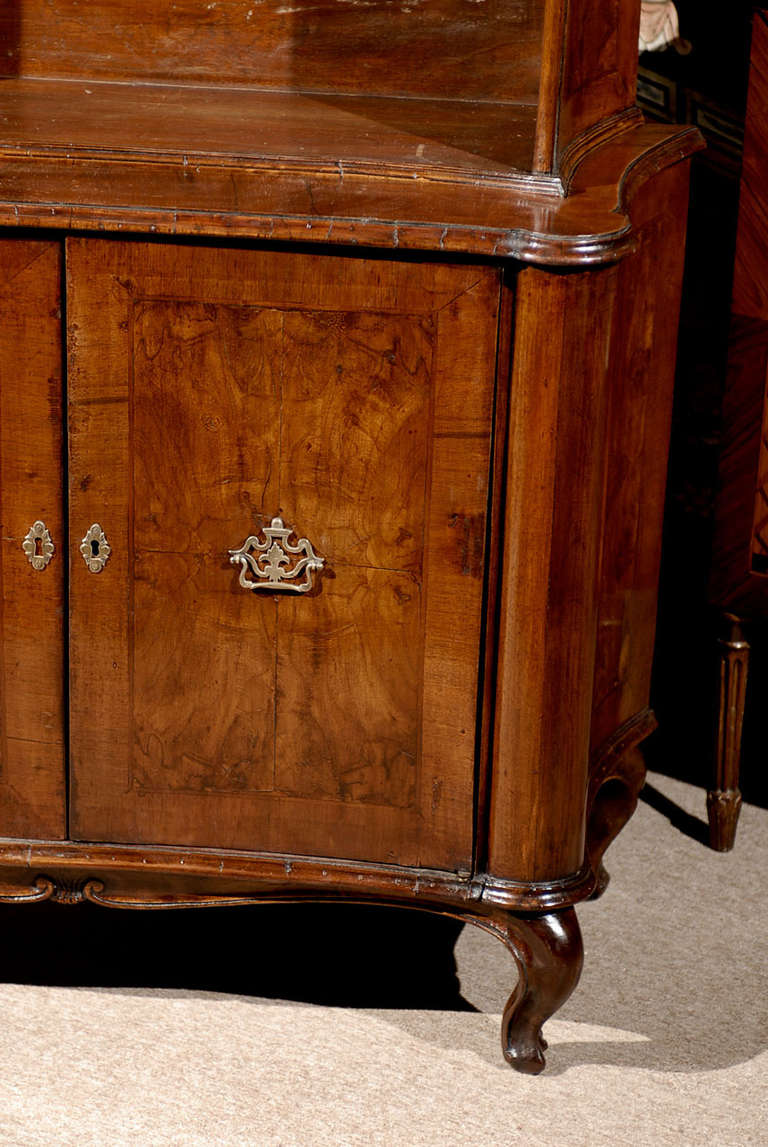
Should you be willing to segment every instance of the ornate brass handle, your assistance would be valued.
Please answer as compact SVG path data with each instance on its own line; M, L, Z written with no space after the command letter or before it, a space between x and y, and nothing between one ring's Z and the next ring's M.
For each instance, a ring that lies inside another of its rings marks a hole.
M40 571L45 569L54 555L55 547L49 531L42 520L38 520L30 528L22 543L23 550L34 569Z
M104 532L99 523L94 523L87 532L80 545L79 549L88 568L93 573L99 573L104 567L111 553L111 549Z
M324 560L316 555L308 538L299 538L293 546L288 540L293 532L290 527L286 527L280 517L273 517L270 527L265 527L259 536L250 535L240 548L229 551L231 564L240 566L239 584L245 589L256 591L265 590L273 592L277 590L305 593L312 589L312 573L323 568ZM257 580L251 580L246 576L249 571Z

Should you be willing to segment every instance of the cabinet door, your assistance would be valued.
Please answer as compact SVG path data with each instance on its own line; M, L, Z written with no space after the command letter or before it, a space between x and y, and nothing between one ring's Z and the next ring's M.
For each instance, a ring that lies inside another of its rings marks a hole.
M71 821L75 838L214 846L442 866L468 865L471 858L476 717L498 284L494 270L324 256L71 239L67 246L69 341L70 516L73 546L96 524L111 550L99 573L78 556L71 579ZM276 516L309 542L324 564L309 593L245 589L228 556L252 535L261 541Z
M62 520L63 491L62 476L60 293L61 251L58 243L12 239L0 242L0 558L0 836L56 839L66 836L64 738L64 573L67 553Z

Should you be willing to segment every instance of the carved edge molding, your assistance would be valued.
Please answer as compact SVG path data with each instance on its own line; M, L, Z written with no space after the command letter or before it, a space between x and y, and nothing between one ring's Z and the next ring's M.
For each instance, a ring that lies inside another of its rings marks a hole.
M554 266L587 266L616 262L632 252L636 245L629 219L622 217L635 190L663 168L687 158L704 145L698 129L680 124L671 136L669 126L647 125L614 133L605 146L617 149L616 163L627 162L601 178L598 207L603 227L592 234L562 232L558 227L558 208L570 201L563 193L559 177L526 175L524 179L470 177L474 188L480 183L509 193L513 205L533 195L534 211L513 213L508 226L450 223L442 227L407 215L396 220L356 216L352 210L332 216L274 214L260 202L247 209L227 207L214 219L203 209L159 206L150 216L155 234L197 235L203 226L207 235L245 238L338 244L351 242L377 247L400 247L505 257ZM67 229L72 232L98 227L102 230L145 233L148 225L146 209L114 204L98 207L61 199L52 192L40 201L21 204L0 203L0 220L5 226ZM588 146L569 175L574 191L582 191L583 173L602 148ZM67 182L93 162L88 156L54 158L54 165L66 163ZM350 171L344 183L369 182L382 177L379 171ZM203 164L204 174L232 176L238 165ZM152 156L152 167L177 176L176 160ZM314 176L319 189L332 183L337 191L338 172L334 169ZM271 165L259 166L250 161L249 171L263 175L261 186L267 185L276 171ZM4 155L3 160L24 165L35 162L35 155ZM537 230L537 219L542 216L552 219L553 232ZM386 177L401 184L413 182L411 171ZM460 184L465 181L448 172L436 178ZM604 202L606 181L616 196L614 203ZM631 155L635 131L639 137L634 148L640 155ZM293 165L290 172L303 174Z
M570 191L572 182L579 166L591 152L622 134L641 126L644 122L644 116L638 107L632 107L613 113L587 128L568 143L563 150L559 158L559 174L566 196Z
M149 899L124 895L104 895L104 882L97 879L70 881L55 879L41 874L33 882L31 887L14 892L0 892L0 903L20 904L50 901L72 905L87 902L107 907L153 909L232 906L249 905L264 899L257 894L240 896L179 894Z
M587 802L586 854L595 878L593 897L600 896L607 886L609 877L602 860L604 853L634 813L646 775L645 763L638 746L657 726L656 716L650 708L645 708L628 719L599 749L593 756Z
M83 886L84 882L56 881L44 875L37 876L29 888L22 888L17 891L8 891L0 892L0 902L14 904L35 903L51 900L69 904L81 902L84 898Z
M658 722L652 709L646 707L629 718L592 753L590 767L590 798L611 776L612 770L619 768L621 759L628 750L634 747L656 730Z
M359 875L353 883L349 878L324 887L303 885L276 887L272 881L265 887L241 892L170 892L153 895L142 892L108 892L103 878L76 877L71 879L40 873L29 885L16 887L6 879L0 884L0 904L29 904L50 901L71 905L87 902L110 908L149 910L247 906L260 904L343 901L348 903L405 906L481 921L498 913L545 913L569 907L593 894L595 881L591 868L587 864L578 872L561 880L525 884L482 875L474 878L454 876L452 881L431 879L427 872L412 880L405 876L368 889Z

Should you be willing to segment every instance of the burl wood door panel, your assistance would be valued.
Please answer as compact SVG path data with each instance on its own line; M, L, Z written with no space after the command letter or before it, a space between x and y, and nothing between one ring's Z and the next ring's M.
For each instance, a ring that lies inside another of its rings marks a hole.
M495 270L322 256L73 239L67 245L69 347L70 515L73 543L98 522L112 550L101 573L75 559L71 584L71 825L74 838L215 846L455 867L471 862L476 711L499 281ZM279 516L313 547L325 564L309 594L249 592L228 555Z
M58 839L66 836L64 729L64 586L67 552L62 519L63 500L61 418L62 398L60 316L61 249L58 243L12 240L0 242L0 555L0 835ZM31 557L40 559L34 567L22 546L29 531L39 520L47 527L54 549L45 553L42 529L30 541Z

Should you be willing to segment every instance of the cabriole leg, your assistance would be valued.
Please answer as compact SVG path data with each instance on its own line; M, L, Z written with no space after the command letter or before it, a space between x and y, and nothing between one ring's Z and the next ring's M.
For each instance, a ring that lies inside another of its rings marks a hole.
M538 1074L545 1066L544 1052L547 1046L542 1036L542 1026L567 1000L578 983L583 961L583 948L579 925L573 907L544 915L518 916L507 914L495 918L496 929L516 960L519 971L519 982L508 1000L503 1014L501 1035L504 1058L517 1070L529 1074Z

